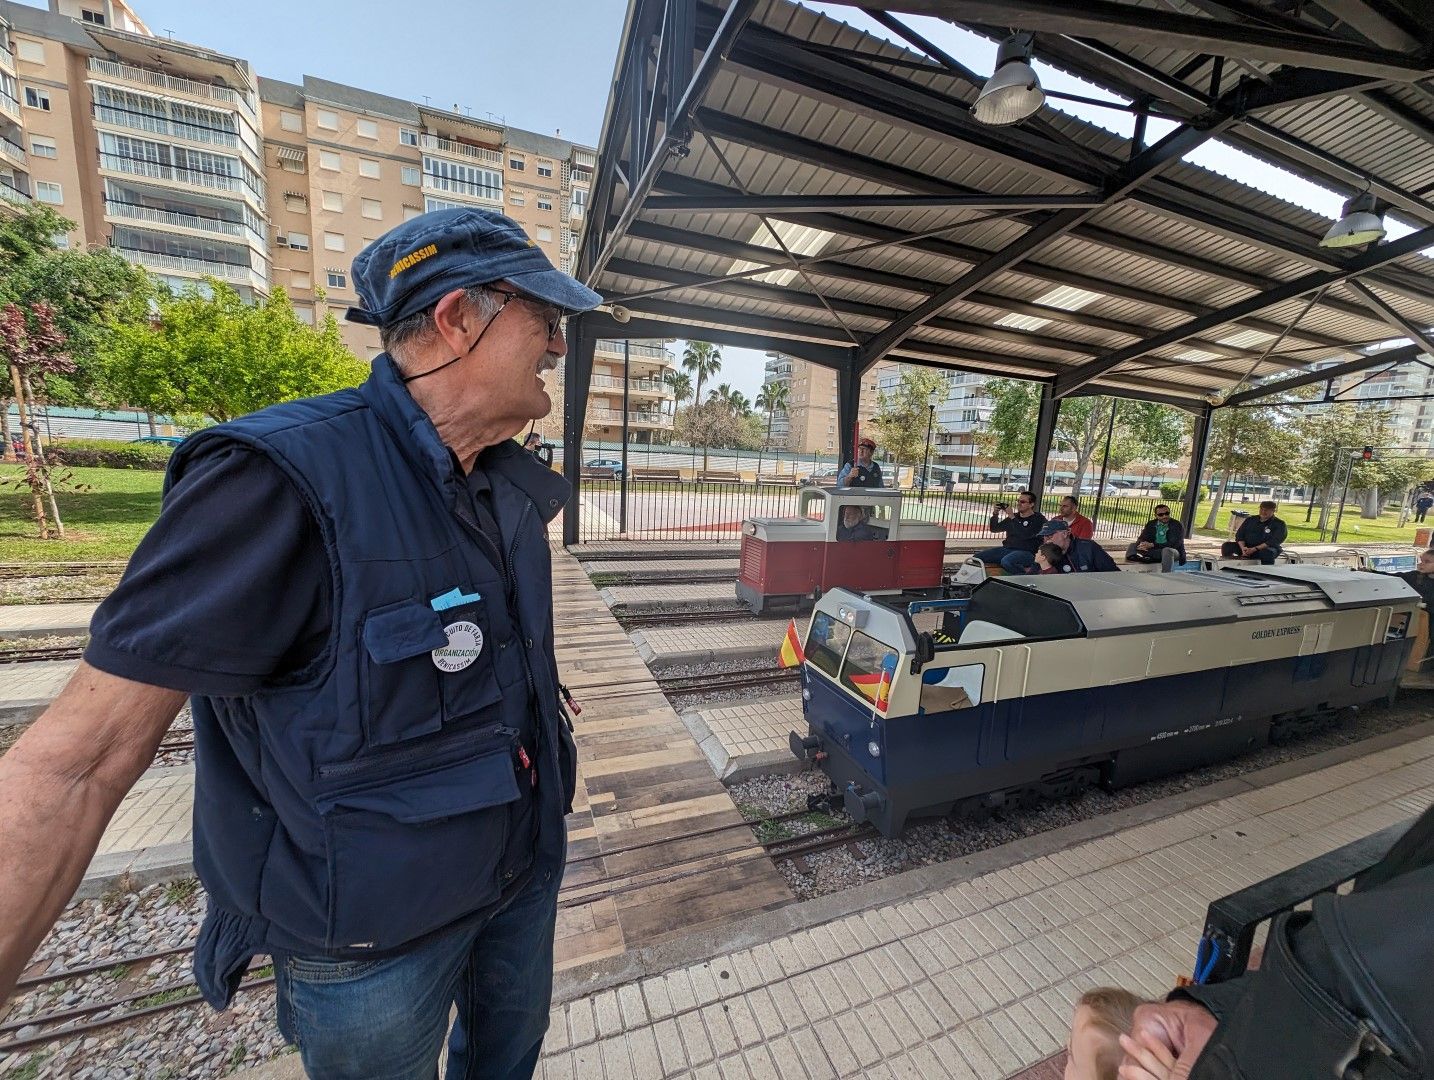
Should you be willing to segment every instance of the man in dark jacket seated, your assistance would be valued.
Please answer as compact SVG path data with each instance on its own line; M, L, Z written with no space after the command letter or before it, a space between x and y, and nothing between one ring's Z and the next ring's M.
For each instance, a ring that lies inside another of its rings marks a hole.
M886 529L870 524L866 519L866 511L862 506L855 504L847 504L842 506L836 537L839 542L851 542L881 540L887 539L888 533Z
M1222 544L1222 556L1226 558L1240 558L1257 559L1263 565L1273 565L1287 536L1287 526L1282 520L1274 516L1277 508L1277 502L1268 500L1260 503L1258 517L1246 518L1236 533L1235 540Z
M1064 556L1059 572L1119 572L1119 567L1108 553L1095 540L1076 539L1070 531L1068 523L1058 518L1047 522L1040 531L1039 537L1043 541L1054 545L1062 550Z
M1166 504L1159 504L1154 509L1154 518L1146 524L1136 541L1126 551L1126 561L1145 563L1162 563L1165 549L1174 549L1179 564L1183 565L1186 561L1182 523L1172 517L1170 509Z

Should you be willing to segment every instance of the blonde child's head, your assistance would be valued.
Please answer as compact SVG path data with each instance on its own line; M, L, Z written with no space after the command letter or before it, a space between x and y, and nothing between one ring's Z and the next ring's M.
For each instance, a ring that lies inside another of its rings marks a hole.
M1129 1034L1136 1008L1145 1002L1130 992L1119 988L1102 987L1087 991L1077 1003L1067 1046L1068 1058L1064 1076L1066 1080L1117 1080L1117 1073L1123 1054L1118 1041L1121 1034Z

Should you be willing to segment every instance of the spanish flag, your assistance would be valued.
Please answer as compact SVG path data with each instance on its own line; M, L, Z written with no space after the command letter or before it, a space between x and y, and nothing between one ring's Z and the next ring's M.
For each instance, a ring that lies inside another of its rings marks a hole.
M783 669L799 666L804 662L805 658L797 630L793 618L789 623L777 660L778 666Z

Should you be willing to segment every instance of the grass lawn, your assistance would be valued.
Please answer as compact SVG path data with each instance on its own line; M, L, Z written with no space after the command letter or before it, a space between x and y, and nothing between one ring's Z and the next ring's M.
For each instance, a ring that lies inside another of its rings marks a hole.
M1341 527L1339 543L1353 546L1374 543L1401 543L1413 546L1416 529L1420 527L1411 518L1404 527L1398 526L1398 513L1387 513L1375 520L1362 519L1357 505L1346 505ZM1287 543L1320 543L1319 521L1320 508L1316 506L1309 522L1305 522L1305 504L1282 504L1276 514L1287 524L1289 533ZM1218 518L1220 527L1212 531L1201 528L1208 514L1209 504L1204 502L1197 508L1195 534L1228 539L1230 511L1234 509L1249 510L1253 515L1258 512L1258 503L1223 505ZM1329 542L1338 509L1332 506L1324 542ZM1425 526L1434 526L1433 519Z
M32 504L28 489L0 488L0 562L85 562L127 559L158 514L164 473L159 471L94 468L73 468L73 482L90 487L87 491L56 491L56 497L66 530L66 540L42 541L32 515ZM22 477L24 471L15 465L0 465L0 480Z

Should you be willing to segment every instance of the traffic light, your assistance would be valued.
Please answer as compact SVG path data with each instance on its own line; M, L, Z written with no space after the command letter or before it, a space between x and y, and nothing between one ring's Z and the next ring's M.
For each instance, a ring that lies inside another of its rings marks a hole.
M1369 461L1373 459L1373 446L1364 446L1362 452L1362 459L1365 461Z

